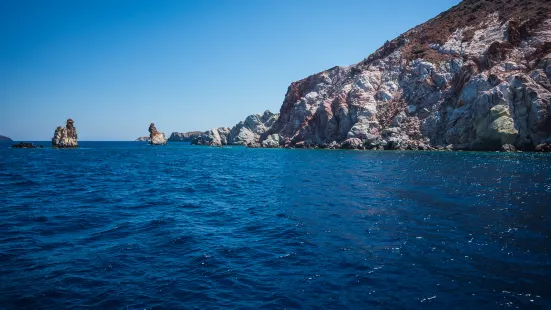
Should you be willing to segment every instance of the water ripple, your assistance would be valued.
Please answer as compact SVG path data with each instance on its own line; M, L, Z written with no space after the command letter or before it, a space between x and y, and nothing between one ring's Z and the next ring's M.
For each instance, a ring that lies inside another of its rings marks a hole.
M175 143L162 147L152 147L144 143L82 143L83 148L66 152L46 148L38 152L0 148L0 309L119 309L182 308L205 309L274 309L287 308L362 309L371 308L392 309L460 307L465 308L546 308L551 302L548 280L551 275L551 209L547 206L551 195L551 156L539 154L400 152L371 152L193 147Z

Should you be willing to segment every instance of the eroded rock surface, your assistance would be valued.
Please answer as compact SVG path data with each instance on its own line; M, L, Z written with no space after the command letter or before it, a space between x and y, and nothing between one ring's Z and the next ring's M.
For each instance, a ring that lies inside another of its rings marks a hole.
M456 149L499 150L503 144L509 149L546 150L551 132L551 2L541 0L528 2L519 0L507 1L466 0L446 12L390 41L360 63L347 67L335 67L293 83L289 87L277 120L260 138L260 146L273 147L278 143L282 147L332 147L409 150L426 149ZM248 132L243 131L239 141L250 141Z
M150 138L149 143L153 145L163 145L167 143L167 140L163 133L158 131L156 128L154 123L151 123L149 127L149 134L150 132L149 140Z
M74 122L72 119L68 119L64 128L60 126L57 127L54 133L54 137L52 139L52 147L57 148L73 148L78 147L78 136L76 130L74 126Z

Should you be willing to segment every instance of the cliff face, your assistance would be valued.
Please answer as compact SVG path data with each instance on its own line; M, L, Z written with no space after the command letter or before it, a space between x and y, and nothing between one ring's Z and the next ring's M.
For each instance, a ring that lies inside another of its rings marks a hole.
M202 132L198 131L193 131L191 132L181 133L177 132L173 132L169 138L168 141L173 142L190 142L197 138L197 137L201 136Z
M76 130L74 126L74 122L72 119L68 119L66 123L65 129L60 126L57 127L54 133L54 137L52 139L52 147L57 148L71 148L78 147L78 138Z
M266 110L263 114L256 114L248 116L245 120L240 122L232 128L222 127L212 129L203 133L192 141L192 144L217 146L226 145L240 145L257 147L261 146L261 137L266 134L268 130L270 130L276 122L279 116L279 115Z
M551 142L551 1L466 0L446 12L390 41L362 62L348 67L336 67L290 84L278 117L270 129L260 134L259 143L263 146L307 146L394 149L429 149L446 146L458 149L494 149L511 145L521 149L533 149Z
M149 127L149 132L150 134L149 139L149 143L153 145L162 145L166 144L167 141L164 135L164 133L158 131L156 128L154 123L151 123Z

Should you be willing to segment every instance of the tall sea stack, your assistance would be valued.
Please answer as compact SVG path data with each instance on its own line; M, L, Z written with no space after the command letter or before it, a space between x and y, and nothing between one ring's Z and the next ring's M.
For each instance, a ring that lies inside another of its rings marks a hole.
M150 144L155 145L162 145L166 144L167 141L164 135L164 133L157 131L157 130L154 123L151 123L149 127L150 139Z
M74 122L72 119L68 119L66 123L66 127L64 128L58 126L55 131L54 136L52 139L52 147L57 148L73 148L78 147L77 136L76 128L74 126Z

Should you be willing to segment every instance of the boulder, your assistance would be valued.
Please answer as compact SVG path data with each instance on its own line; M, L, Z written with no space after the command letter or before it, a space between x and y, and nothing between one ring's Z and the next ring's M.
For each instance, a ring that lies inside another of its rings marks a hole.
M508 144L504 144L502 145L500 150L503 152L516 152L516 149L514 145Z
M361 139L355 138L349 138L344 141L341 146L342 149L364 149L363 142Z

